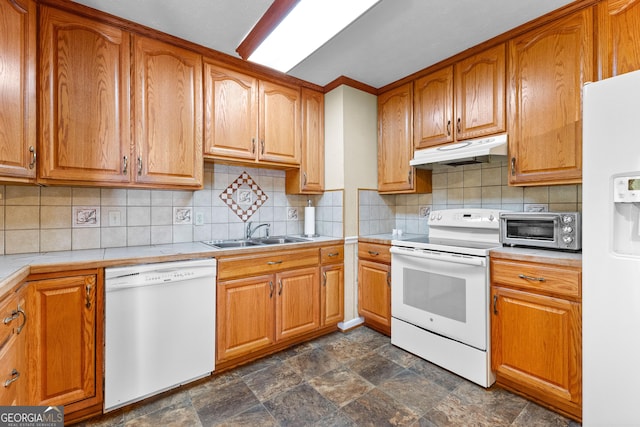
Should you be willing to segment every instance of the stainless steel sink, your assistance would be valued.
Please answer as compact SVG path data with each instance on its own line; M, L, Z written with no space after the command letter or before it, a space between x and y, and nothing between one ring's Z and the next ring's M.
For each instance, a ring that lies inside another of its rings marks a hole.
M291 236L272 236L268 237L247 239L238 239L220 240L204 241L203 243L220 249L229 248L237 248L257 246L267 245L286 244L303 242L307 242L312 240L304 238Z
M308 239L290 236L271 236L269 237L257 238L252 240L266 245L281 244L293 243L306 242L311 241Z
M215 240L213 241L208 241L202 242L208 245L216 247L221 249L226 248L237 248L253 246L260 246L261 244L257 242L250 240Z

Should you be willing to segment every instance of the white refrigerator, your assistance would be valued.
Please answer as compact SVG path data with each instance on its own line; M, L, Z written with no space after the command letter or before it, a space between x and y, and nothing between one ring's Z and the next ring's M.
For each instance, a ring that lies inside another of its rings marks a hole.
M640 166L640 71L588 84L584 88L583 121L583 300L583 425L587 427L596 426L640 426Z

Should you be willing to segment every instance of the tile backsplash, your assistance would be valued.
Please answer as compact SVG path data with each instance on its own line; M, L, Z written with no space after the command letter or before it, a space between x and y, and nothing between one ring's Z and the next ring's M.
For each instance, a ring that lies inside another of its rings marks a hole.
M525 187L508 187L508 166L506 162L455 167L435 165L432 176L432 193L411 195L380 195L376 190L359 190L359 234L363 235L385 233L389 233L393 228L400 229L407 233L428 233L428 228L425 214L431 210L462 208L493 208L514 211L537 210L542 209L550 211L582 211L581 185L568 185Z
M0 186L0 254L12 254L160 244L243 237L246 221L271 224L271 235L302 234L304 225L304 208L309 198L316 207L316 232L326 236L343 237L343 191L331 191L319 196L285 195L285 171L235 166L205 164L204 189L195 191L183 191L76 187ZM241 184L232 203L220 196L235 182ZM251 216L239 216L237 211L250 211ZM246 173L252 181L237 180Z

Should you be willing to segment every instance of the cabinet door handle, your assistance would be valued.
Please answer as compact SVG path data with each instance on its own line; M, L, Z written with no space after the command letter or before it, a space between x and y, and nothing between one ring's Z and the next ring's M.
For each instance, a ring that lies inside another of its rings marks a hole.
M273 294L273 290L274 290L273 286L273 282L271 280L269 283L270 292L269 297L272 298Z
M511 160L511 175L514 176L516 175L516 161L515 157L512 157Z
M29 151L31 154L32 158L30 163L29 164L29 168L32 169L35 167L36 163L36 154L35 150L33 146L31 146L29 147Z
M281 264L284 262L281 260L277 261L269 261L268 260L267 265L276 265Z
M389 272L387 272L387 283L388 287L391 287L391 273Z
M282 279L280 279L279 282L279 288L278 295L280 296L282 293L283 288Z
M138 171L137 171L139 176L142 175L142 159L140 155L139 155L137 159L138 165Z
M545 278L541 277L535 277L522 274L519 274L519 278L532 281L545 282L546 280Z
M303 172L303 185L306 186L307 184L307 176L306 172Z
M323 286L326 286L327 280L327 276L326 272L323 272Z
M498 314L497 305L498 295L496 294L494 294L493 299L493 311L494 315L496 315Z
M408 173L408 183L411 184L412 182L412 170L409 170Z
M374 256L378 256L379 254L380 253L376 251L372 251L370 250L368 251L369 255Z
M459 118L461 117L457 118L456 129L459 134L461 131L461 118Z
M255 138L252 138L252 153L255 154L256 152L256 143Z
M264 140L261 140L261 154L264 155L265 151L265 144Z
M451 120L448 120L447 125L447 136L450 136L451 134Z
M17 381L20 376L20 373L14 368L11 373L11 378L6 380L4 383L4 387L6 388L10 386L13 382Z
M123 172L122 170L123 175L125 175L127 174L128 166L128 156L124 155L126 156L123 156Z
M92 287L91 284L86 284L85 288L86 294L86 301L85 305L87 309L90 309L91 307L91 291Z
M3 321L4 324L7 325L19 317L19 316L18 312L14 310L15 311L12 311L11 315L4 318Z
M16 332L19 335L25 326L27 321L27 317L25 312L18 304L17 310L13 313L16 313L23 316L23 322L17 327Z

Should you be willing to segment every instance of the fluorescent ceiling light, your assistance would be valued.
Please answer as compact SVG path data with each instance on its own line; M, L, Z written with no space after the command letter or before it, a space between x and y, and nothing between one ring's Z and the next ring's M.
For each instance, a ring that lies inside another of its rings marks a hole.
M283 72L290 70L346 27L374 5L381 0L300 0L295 7L265 39L248 58L249 61L255 62Z

